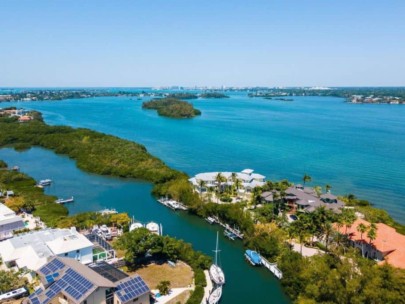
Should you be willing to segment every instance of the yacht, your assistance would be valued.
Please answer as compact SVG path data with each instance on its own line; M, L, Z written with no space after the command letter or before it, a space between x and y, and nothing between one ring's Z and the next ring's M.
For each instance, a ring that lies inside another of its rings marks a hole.
M222 294L222 286L218 286L217 288L213 290L211 294L209 295L208 300L208 304L215 304L219 302L221 298Z
M150 223L146 224L146 228L152 233L154 233L158 235L162 235L162 229L161 225L158 224L154 222L148 222Z
M42 186L42 187L46 186L50 186L52 182L52 180L50 179L43 179L45 180L41 180L38 182L38 186Z
M60 198L55 201L55 203L60 204L62 204L74 202L74 197L72 196L71 198L67 198L67 199Z

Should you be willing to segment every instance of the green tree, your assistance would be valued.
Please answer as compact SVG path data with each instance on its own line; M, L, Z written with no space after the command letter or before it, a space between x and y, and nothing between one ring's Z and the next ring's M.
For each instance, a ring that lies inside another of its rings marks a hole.
M330 192L330 191L332 187L328 184L326 184L325 188L326 192Z
M357 230L360 234L361 238L362 245L361 243L362 253L362 257L364 257L364 247L363 234L367 232L368 231L368 227L365 224L361 223L357 226Z
M223 176L221 172L218 172L215 178L215 180L217 184L218 193L221 193L223 190L222 183L226 181L225 177Z
M352 209L343 209L342 212L339 217L341 221L345 227L345 234L347 234L347 229L353 224L357 217L356 218L355 211Z
M171 281L163 280L165 281L161 281L156 287L162 295L166 295L169 294L170 290L171 283L169 282Z
M302 179L305 187L306 182L307 183L308 181L308 183L312 181L312 177L308 175L305 173Z
M206 182L204 180L200 179L201 180L198 180L199 189L200 199L202 199L202 189L206 186Z
M373 223L371 223L368 229L367 236L369 238L369 242L370 246L372 245L372 241L376 239L377 235L377 229L375 224Z

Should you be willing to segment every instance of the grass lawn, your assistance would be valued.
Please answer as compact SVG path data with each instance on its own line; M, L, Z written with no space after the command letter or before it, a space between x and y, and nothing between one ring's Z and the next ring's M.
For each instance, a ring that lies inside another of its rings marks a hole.
M171 288L175 288L186 287L192 283L194 274L190 266L184 263L180 262L176 264L176 267L170 267L167 263L160 265L155 264L151 264L145 267L141 268L136 271L143 279L151 289L155 289L158 284L162 281L166 280L171 282Z

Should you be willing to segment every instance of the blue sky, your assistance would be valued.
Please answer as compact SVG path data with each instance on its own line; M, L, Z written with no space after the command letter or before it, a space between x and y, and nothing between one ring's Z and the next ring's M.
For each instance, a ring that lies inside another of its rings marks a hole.
M251 1L227 0L174 0L116 1L90 0L46 1L0 0L0 86L157 86L167 85L250 86L256 85L265 86L405 86L405 1L347 0L332 1L326 0L283 0Z

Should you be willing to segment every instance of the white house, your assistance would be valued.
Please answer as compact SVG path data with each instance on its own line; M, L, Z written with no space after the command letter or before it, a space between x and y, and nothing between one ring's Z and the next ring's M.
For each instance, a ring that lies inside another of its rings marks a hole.
M57 256L71 258L79 261L84 264L88 264L93 262L93 257L92 253L93 245L86 237L79 233L73 227L69 229L48 229L21 234L2 242L0 248L0 255L6 267L11 268L16 267L19 269L27 269L35 271L47 263L49 257Z
M195 188L198 192L204 192L208 188L212 187L214 188L219 186L216 179L219 173L223 177L225 181L220 185L233 186L235 178L239 180L241 185L241 190L245 190L249 192L254 188L263 186L265 183L265 176L256 173L251 169L246 169L239 172L212 172L200 173L189 179L189 182L192 183ZM201 180L204 182L204 186L202 188L200 185Z
M17 216L16 213L6 206L4 204L0 203L0 241L5 239L10 238L13 236L13 232L24 228L24 223L21 217Z

